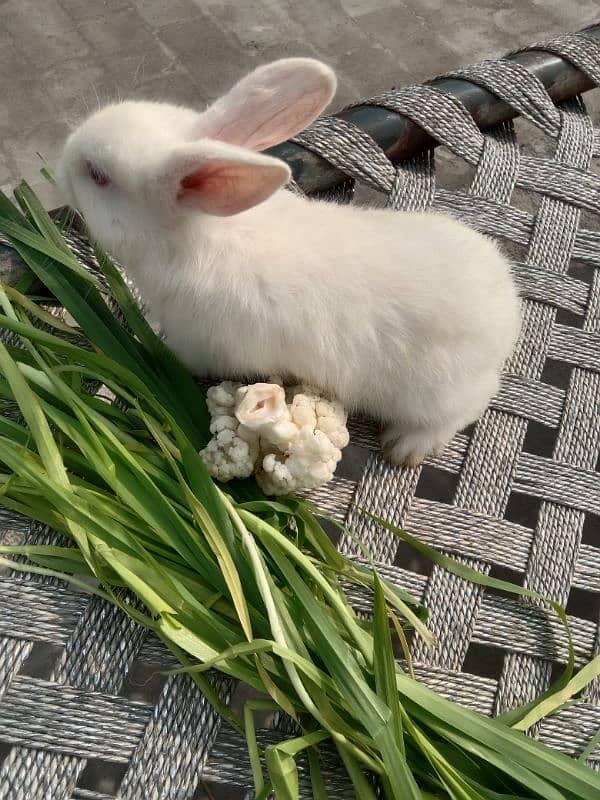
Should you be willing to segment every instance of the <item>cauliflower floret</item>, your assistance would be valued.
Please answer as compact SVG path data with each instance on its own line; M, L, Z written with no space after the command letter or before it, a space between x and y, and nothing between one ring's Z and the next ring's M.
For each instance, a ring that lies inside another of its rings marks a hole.
M207 407L211 417L224 416L233 416L233 411L236 401L236 393L241 384L229 381L225 381L220 384L209 388L206 395Z
M344 408L340 402L320 399L316 406L317 424L317 428L326 434L333 445L340 450L347 446L349 442L349 434L346 426L347 418L347 414Z
M269 453L263 459L261 469L259 469L256 475L257 482L264 492L268 495L273 495L286 494L294 491L296 488L294 479L285 460L284 454L280 453Z
M210 441L200 454L203 461L212 477L222 482L226 482L235 478L248 478L254 471L256 462L259 456L258 436L249 437L247 431L241 432L237 429L223 428Z
M259 455L258 435L243 428L235 417L236 394L240 384L228 381L208 389L207 394L207 405L211 418L210 431L213 437L200 454L210 474L216 479L224 482L237 478L248 478L254 471Z
M290 419L282 419L268 426L268 429L261 431L261 445L265 450L271 446L283 452L287 451L298 434L298 427Z
M322 398L314 388L301 386L293 389L291 395L291 413L293 421L299 426L310 425L326 434L336 448L342 449L349 443L349 435L346 427L347 415L340 401L335 401Z
M210 432L215 435L222 431L227 429L232 430L237 430L239 424L235 417L224 414L220 414L217 416L213 416L210 426Z
M283 387L274 383L258 383L251 386L238 389L236 396L235 416L241 425L255 431L260 436L261 450L266 451L273 447L284 452L296 436L299 428L292 420L290 410L286 403L286 396Z
M201 455L212 476L222 481L247 477L255 471L258 483L266 494L277 495L315 488L331 479L349 438L346 426L346 414L340 402L323 399L315 388L303 385L284 390L279 377L268 382L245 386L232 382L225 382L207 391L207 402L211 417L210 431L214 437Z
M309 424L299 430L297 436L292 442L288 453L269 453L263 459L262 466L257 475L257 481L266 494L280 495L300 490L312 489L332 479L338 462L341 458L341 452L322 431L313 429Z
M308 387L299 386L292 390L291 395L291 412L292 420L300 427L307 425L313 426L313 428L317 426L317 417L316 408L320 399L319 396Z

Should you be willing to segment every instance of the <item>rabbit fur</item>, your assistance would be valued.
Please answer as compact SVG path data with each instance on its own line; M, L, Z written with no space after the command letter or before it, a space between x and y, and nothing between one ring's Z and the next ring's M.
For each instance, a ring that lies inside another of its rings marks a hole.
M519 298L508 262L493 241L449 216L339 205L300 196L285 189L291 173L286 163L261 152L301 132L329 103L336 89L334 72L314 59L285 59L257 68L203 113L164 103L130 101L109 105L92 114L68 137L56 172L65 200L81 211L95 240L125 266L177 356L200 376L285 375L338 398L351 411L363 413L382 422L384 451L393 462L416 465L480 415L498 389L500 372L515 343L519 330Z

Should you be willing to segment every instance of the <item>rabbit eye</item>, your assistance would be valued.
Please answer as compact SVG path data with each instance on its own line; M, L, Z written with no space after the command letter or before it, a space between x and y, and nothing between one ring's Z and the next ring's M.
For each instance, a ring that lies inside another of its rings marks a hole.
M96 185L101 186L105 186L110 184L110 178L103 172L95 166L89 161L86 164L89 176Z

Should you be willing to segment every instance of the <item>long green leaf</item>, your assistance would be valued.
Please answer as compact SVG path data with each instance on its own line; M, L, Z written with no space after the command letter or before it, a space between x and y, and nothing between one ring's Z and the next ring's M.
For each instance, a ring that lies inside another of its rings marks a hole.
M396 669L393 652L386 605L381 583L376 575L375 582L373 628L373 656L375 683L375 688L378 695L388 707L391 713L390 727L395 741L403 759L405 759L404 741L398 694L395 677Z
M66 253L44 238L40 234L21 225L5 217L0 216L0 228L6 236L12 240L16 249L30 267L35 262L38 266L42 263L41 259L33 257L34 253L43 255L55 262L60 264L69 269L73 274L87 282L92 286L98 286L97 280L80 265L73 255Z
M112 294L124 315L130 328L142 343L162 373L167 384L176 387L182 402L190 412L198 429L205 433L208 442L210 420L204 395L190 374L154 331L143 315L118 270L105 253L95 246L94 251L103 273L107 279ZM201 442L199 446L203 446L206 442Z
M460 738L461 746L469 752L474 751L476 755L482 745L502 755L501 764L507 775L512 775L516 763L541 776L550 784L572 792L581 800L594 800L600 791L600 777L563 754L550 749L497 721L484 718L437 695L422 684L398 672L396 678L402 701L415 719L421 719L429 725L444 726L445 736L453 740Z
M371 736L375 737L386 725L392 713L370 688L358 664L356 655L329 620L323 609L301 579L296 571L277 547L273 547L270 554L302 607L304 619L320 655L334 680L343 686L351 706L355 707L359 718Z
M69 483L64 465L45 416L35 394L31 390L28 384L2 342L0 340L0 368L7 380L16 399L37 447L38 451L46 469L59 484L66 487Z
M24 209L28 212L39 231L46 240L51 242L67 255L73 257L72 252L65 242L59 229L26 181L21 181L14 193L15 197Z
M600 654L586 665L560 690L548 696L543 700L539 700L527 714L511 727L517 730L525 730L537 722L553 713L574 696L583 690L586 686L600 675Z
M368 781L355 758L340 744L336 742L337 749L351 779L355 792L356 800L378 800L372 786Z
M153 423L148 416L144 415L145 422L154 433L156 440L170 464L183 490L196 521L206 537L209 545L220 567L232 601L237 611L240 623L248 641L252 641L254 637L248 608L237 569L231 554L233 547L233 532L230 521L224 508L215 508L212 513L227 523L222 527L214 523L213 517L209 514L207 509L183 478L182 473L172 456L164 446ZM215 504L222 505L219 495L215 493L212 498L210 493L204 493L205 502L213 498ZM231 535L228 549L221 530L229 530Z
M313 800L328 800L328 796L316 748L308 748L307 755L309 766L309 770Z
M566 667L559 679L540 697L528 705L503 714L500 718L508 725L514 725L539 704L556 693L562 691L573 675L575 659L574 645L567 615L565 610L560 604L549 598L545 597L534 590L491 577L480 572L447 556L422 542L417 538L369 512L362 510L362 512L383 527L405 541L436 564L467 581L480 586L496 589L539 602L548 604L558 616L563 625L568 641L568 658Z
M272 526L243 510L240 510L240 517L255 534L266 539L270 545L269 550L273 555L279 548L290 558L314 581L338 613L338 617L368 662L373 658L368 645L368 636L359 625L354 611L343 594L330 585L324 577L304 555L279 531Z

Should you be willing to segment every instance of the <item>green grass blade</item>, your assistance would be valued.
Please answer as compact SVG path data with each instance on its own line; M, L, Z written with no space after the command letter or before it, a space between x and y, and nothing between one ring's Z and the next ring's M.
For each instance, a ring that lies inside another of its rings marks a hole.
M561 753L553 750L509 728L499 721L485 718L437 695L422 684L398 672L396 678L402 702L415 720L422 720L429 726L444 726L444 736L452 741L460 738L460 745L468 752L474 751L477 756L480 745L489 748L502 756L501 767L510 778L516 764L521 765L562 791L573 792L579 800L593 800L600 795L600 776Z
M432 728L444 737L455 742L472 754L478 756L487 766L494 766L525 787L529 793L544 800L565 800L565 794L559 789L527 767L514 760L507 759L505 755L470 738L454 731L450 733L445 727ZM468 791L466 781L461 781L462 791ZM477 790L477 797L483 800L488 800L486 796L481 796ZM442 775L447 780L448 771L447 766Z
M66 574L50 569L6 558L0 556L0 566L18 572L36 574L45 577L54 578L77 587L81 589L85 592L99 597L108 602L112 600L111 596L106 592L90 583L77 577L77 575Z
M33 226L27 218L7 196L1 189L0 191L0 218L8 219L12 222L31 231L34 230Z
M396 667L394 658L386 604L381 583L377 575L375 581L373 628L373 656L375 683L375 688L378 695L391 711L390 729L397 746L403 758L405 758L405 752L402 721L399 706L398 692L395 679Z
M287 558L291 558L302 571L317 585L329 602L336 610L340 621L367 661L371 663L372 655L368 636L358 623L355 613L343 594L333 587L306 557L277 529L246 511L239 510L240 517L256 536L259 536L268 547L268 552L272 555L280 550L284 552Z
M257 654L254 659L254 664L257 672L264 686L264 691L270 696L280 709L295 721L297 721L297 715L295 706L288 696L280 687L271 676L260 657Z
M65 323L58 317L48 312L28 297L20 292L14 287L0 284L0 287L5 295L7 295L11 302L17 304L31 315L35 316L38 320L44 324L52 327L70 336L77 336L79 332Z
M299 785L297 765L293 757L279 750L277 746L271 745L265 749L265 759L270 778L277 800L299 800Z
M134 455L125 448L106 425L100 416L92 412L74 392L48 372L48 376L54 381L57 392L69 403L81 422L95 429L97 435L93 435L88 427L88 434L95 447L89 451L89 456L110 464L111 468L105 471L103 477L113 490L166 544L170 546L203 574L208 576L207 565L200 555L202 551L202 542L193 528L182 519L156 484L140 466ZM217 569L214 574L214 580L223 579ZM103 442L108 442L112 448L109 454ZM226 588L224 582L219 589Z
M249 642L254 638L250 616L239 575L231 553L235 551L233 529L220 497L215 491L214 484L210 480L210 491L200 493L204 503L199 500L183 477L182 473L172 456L164 446L153 423L148 416L144 415L146 423L154 433L156 440L175 473L198 525L203 532L220 568L231 599L237 612L240 623ZM205 470L199 469L194 472L196 479L201 481ZM227 531L231 534L227 545L221 531ZM212 516L205 505L212 500ZM188 467L189 472L189 462L191 453L187 453ZM195 460L201 461L194 452ZM213 520L217 517L217 525Z
M316 748L308 748L307 755L309 767L309 771L313 800L328 800L328 796Z
M536 702L532 710L511 727L517 730L525 730L537 722L553 713L574 696L580 692L592 681L600 675L600 656L596 656L593 660L586 665L560 690L548 696L543 700Z
M255 639L249 642L242 642L232 646L223 651L213 658L201 664L194 664L189 667L182 667L169 670L167 674L193 673L202 673L219 666L225 662L235 661L236 659L265 651L273 651L275 643L270 640Z
M0 341L0 369L7 380L18 403L21 411L37 447L38 451L46 469L53 477L56 482L65 487L69 485L69 483L63 462L40 404L35 394L31 389L16 364L10 356L4 344Z
M338 751L354 787L356 800L378 800L375 792L355 758L340 744L336 742Z
M68 357L75 363L89 367L91 376L101 376L109 388L118 391L121 397L135 403L135 399L130 392L152 408L161 410L163 414L168 412L165 407L160 405L162 401L160 395L165 393L164 384L158 393L153 386L144 382L136 372L129 369L121 362L102 353L86 350L68 341L26 323L0 315L0 327L18 334L28 341ZM183 430L192 443L202 438L195 429L190 431L189 427ZM190 424L186 415L178 418L180 425Z
M199 449L209 441L210 416L207 410L205 396L189 373L174 354L156 334L141 312L130 291L118 270L105 253L95 246L94 251L102 271L107 279L111 292L125 317L130 328L142 343L163 375L168 385L177 386L178 394L183 404L189 411L198 430L204 432L205 440L197 443Z
M255 795L260 795L265 786L258 744L256 734L254 720L254 710L263 710L263 704L259 701L247 701L244 706L243 718L244 720L244 729L254 786Z
M370 688L357 662L356 654L351 649L332 624L323 609L293 567L276 547L272 547L270 554L302 608L304 622L309 630L319 654L334 681L344 688L344 692L350 706L356 709L357 716L373 738L385 727L392 713Z
M58 228L29 185L26 181L21 181L19 185L14 192L15 197L21 205L25 207L39 231L46 241L50 241L66 254L72 255Z
M82 267L74 256L70 253L66 253L35 231L24 226L0 214L0 230L6 237L10 239L19 254L42 282L47 285L46 281L38 274L38 270L44 273L46 265L40 256L44 256L46 264L49 259L56 264L60 264L71 272L73 276L85 281L91 287L99 287L98 280Z
M296 758L299 753L329 738L329 734L325 731L316 731L302 736L287 740L280 744L268 746L265 751L266 762L277 800L297 800L299 793L298 771L296 763Z
M540 703L561 690L567 685L573 674L575 659L575 654L571 631L566 612L564 608L553 600L527 588L488 576L449 557L422 542L410 534L389 523L381 518L361 509L361 512L409 544L436 564L457 576L476 585L496 589L549 605L557 615L562 623L568 640L568 658L566 667L559 679L539 698L523 707L504 714L500 717L508 726L516 723Z
M3 481L0 493L0 505L6 508L38 522L64 534L69 535L69 527L67 521L53 509L49 507L47 499L41 494L34 498L30 496L24 497ZM0 440L0 461L2 461L3 444Z

